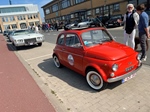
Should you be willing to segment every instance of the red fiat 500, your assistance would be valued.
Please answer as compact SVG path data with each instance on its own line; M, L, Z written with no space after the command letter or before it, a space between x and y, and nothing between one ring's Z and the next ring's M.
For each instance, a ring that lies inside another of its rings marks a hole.
M139 60L140 56L140 55L131 48L115 41L111 35L105 28L99 27L97 28L92 28L80 29L64 31L60 33L57 39L56 45L53 51L53 58L55 65L59 68L63 65L73 70L86 77L86 80L90 87L96 90L100 90L108 83L115 82L121 80L124 82L131 78L132 78L142 65Z

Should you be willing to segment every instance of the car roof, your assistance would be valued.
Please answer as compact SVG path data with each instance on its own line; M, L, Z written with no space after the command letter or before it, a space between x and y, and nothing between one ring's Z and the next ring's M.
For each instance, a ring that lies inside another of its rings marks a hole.
M60 33L76 33L80 34L84 32L86 32L92 30L106 30L106 28L102 27L94 27L90 28L81 28L75 29L65 30Z

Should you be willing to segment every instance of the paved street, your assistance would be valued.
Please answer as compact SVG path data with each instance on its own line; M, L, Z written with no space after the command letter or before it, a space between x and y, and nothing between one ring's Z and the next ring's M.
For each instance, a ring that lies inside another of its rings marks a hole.
M10 44L9 46L11 46L11 50L16 52L22 59L22 60L30 66L32 70L36 73L39 78L37 79L41 80L42 84L46 85L46 89L43 89L43 91L46 95L47 97L52 96L53 101L51 103L57 107L63 108L64 112L68 111L69 112L150 112L150 81L149 83L150 75L150 67L146 65L143 65L143 66L134 78L123 84L119 82L109 84L105 90L98 92L97 92L93 90L88 86L84 77L77 73L72 71L68 68L64 67L60 69L56 68L53 62L52 55L53 50L58 32L54 31L49 33L44 33L46 40L47 41L43 43L42 47L25 47L18 51L15 51L14 47ZM110 32L115 33L114 36L116 34L116 40L123 37L120 29L116 29L116 32L115 31L110 29ZM55 111L62 112L62 109L61 111L57 110Z

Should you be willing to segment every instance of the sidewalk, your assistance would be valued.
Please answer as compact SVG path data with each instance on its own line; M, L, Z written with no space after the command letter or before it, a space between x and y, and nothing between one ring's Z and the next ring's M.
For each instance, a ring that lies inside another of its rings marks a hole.
M0 33L0 77L1 75L0 82L0 108L1 112L55 112L55 110L53 106L50 103L44 94L37 85L29 73L20 61L13 51L9 51L9 49L7 46L7 44L3 36Z

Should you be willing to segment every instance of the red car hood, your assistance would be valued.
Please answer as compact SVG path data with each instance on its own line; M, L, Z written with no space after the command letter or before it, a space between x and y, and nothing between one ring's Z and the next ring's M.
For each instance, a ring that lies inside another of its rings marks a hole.
M93 46L87 50L86 55L88 57L100 59L105 60L117 60L123 58L124 58L131 55L135 53L135 51L131 48L127 46L114 41L113 42L109 42L101 44L94 46Z

